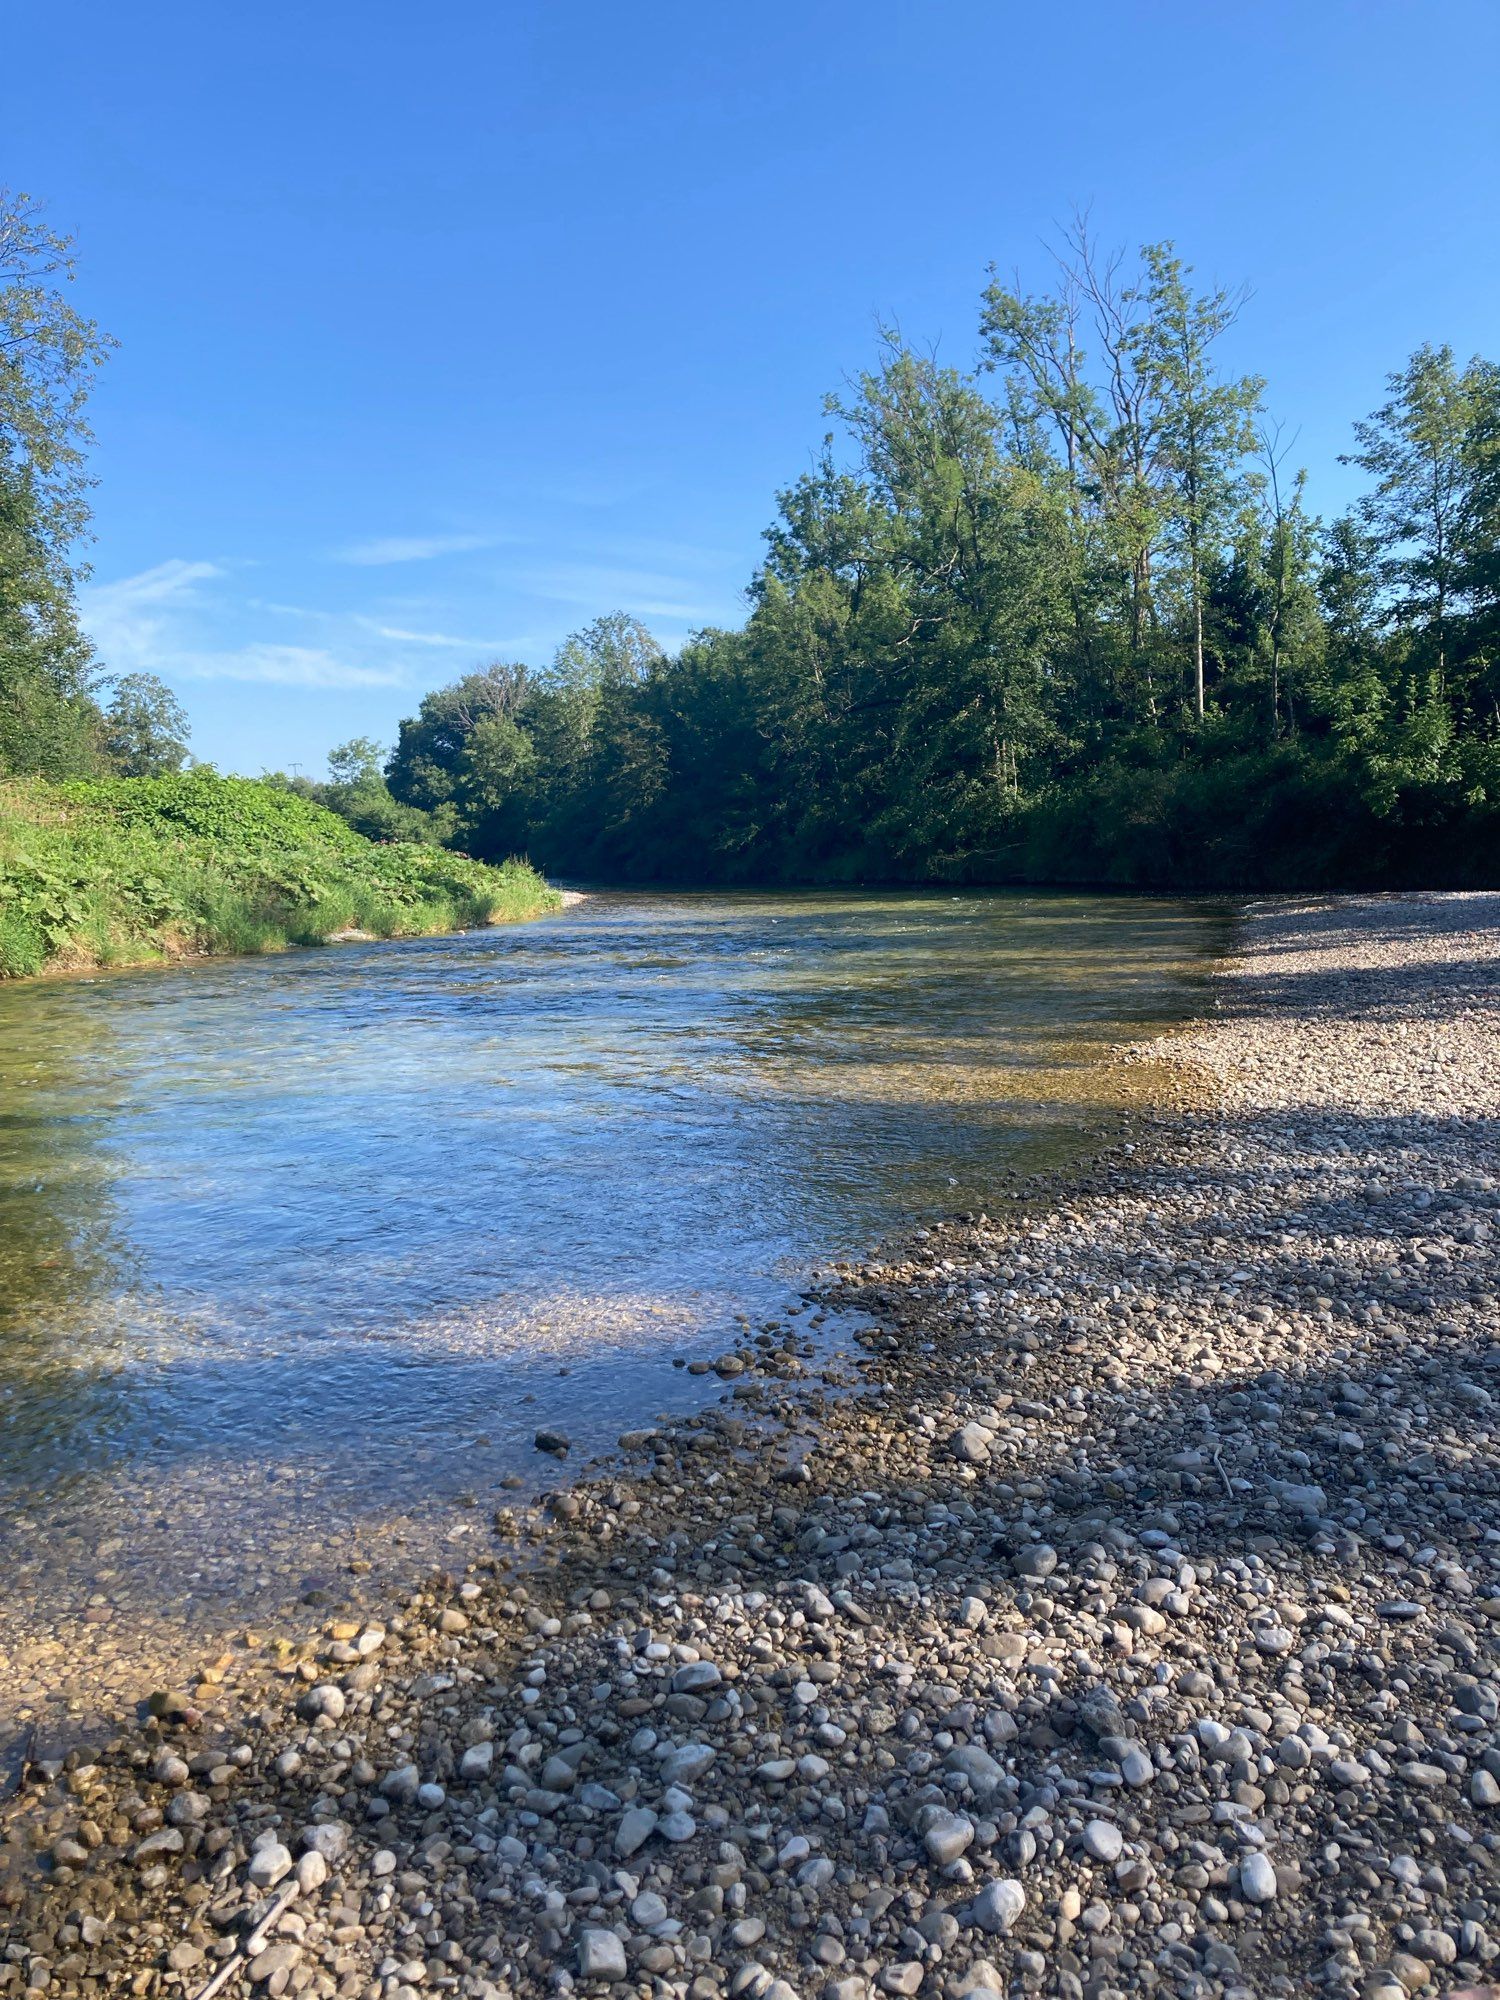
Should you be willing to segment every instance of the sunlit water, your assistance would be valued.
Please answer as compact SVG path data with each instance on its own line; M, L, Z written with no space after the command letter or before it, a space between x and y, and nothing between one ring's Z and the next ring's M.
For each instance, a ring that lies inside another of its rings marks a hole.
M907 1220L984 1205L1003 1170L1053 1165L1078 1145L1115 1088L1103 1049L1190 1010L1222 920L1206 907L1068 895L825 894L599 896L559 916L492 932L0 989L0 1500L9 1615L169 1607L296 1578L352 1517L408 1519L538 1464L531 1440L540 1424L565 1428L579 1458L626 1427L710 1393L672 1361L723 1352L741 1326L783 1311L814 1264L864 1248Z

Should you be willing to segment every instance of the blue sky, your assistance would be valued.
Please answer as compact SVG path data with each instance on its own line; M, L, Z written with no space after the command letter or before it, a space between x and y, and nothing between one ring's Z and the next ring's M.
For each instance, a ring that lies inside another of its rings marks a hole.
M752 6L446 0L424 10L377 0L225 7L59 3L16 18L0 93L0 179L37 194L80 243L78 302L121 340L96 393L97 542L85 616L111 667L160 671L190 708L196 751L227 769L320 768L328 746L359 732L388 740L424 690L493 655L543 660L568 631L612 607L634 610L670 645L704 622L735 622L777 490L806 466L824 431L821 395L869 358L877 316L967 363L988 262L1044 284L1050 227L1083 203L1104 239L1174 237L1202 274L1253 285L1233 358L1261 372L1329 510L1349 491L1335 458L1392 367L1423 338L1500 352L1496 243L1500 10L1493 2L1085 0L1065 10L974 0L767 0Z

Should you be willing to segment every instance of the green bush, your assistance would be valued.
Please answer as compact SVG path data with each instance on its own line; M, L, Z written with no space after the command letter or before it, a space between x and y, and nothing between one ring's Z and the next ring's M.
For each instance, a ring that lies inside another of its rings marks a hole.
M200 769L163 777L46 784L23 780L0 786L0 976L25 976L48 966L123 963L188 952L247 952L320 942L343 930L359 930L383 937L422 934L535 914L556 905L555 894L524 861L491 866L431 845L381 844L365 838L338 815L293 792Z

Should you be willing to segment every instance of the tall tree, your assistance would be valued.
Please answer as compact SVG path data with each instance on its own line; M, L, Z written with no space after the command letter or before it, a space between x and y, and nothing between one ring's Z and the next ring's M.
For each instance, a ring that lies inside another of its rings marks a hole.
M1464 533L1471 491L1470 441L1480 363L1460 371L1450 346L1423 345L1388 381L1389 400L1354 426L1358 449L1341 460L1361 467L1376 483L1359 502L1359 516L1377 544L1379 574L1386 588L1388 613L1394 623L1427 643L1440 693L1445 690L1450 665L1451 627L1463 575Z
M1103 254L1080 217L1058 253L1059 282L1054 296L1039 298L993 280L985 295L982 324L988 365L1005 374L1017 436L1027 440L1051 430L1058 453L1072 530L1075 624L1087 658L1098 648L1089 578L1115 572L1122 582L1129 655L1141 678L1149 718L1159 719L1160 607L1156 566L1164 553L1180 546L1185 570L1195 712L1206 710L1204 612L1207 572L1228 535L1244 495L1245 469L1262 387L1259 377L1221 377L1217 365L1217 345L1238 314L1244 295L1219 287L1198 291L1171 243L1146 244L1132 273L1122 253Z
M1129 297L1145 309L1135 337L1142 350L1141 373L1150 386L1158 436L1173 498L1167 512L1170 534L1181 545L1186 563L1193 663L1193 705L1200 722L1206 710L1204 615L1206 565L1216 557L1246 495L1245 461L1257 441L1254 423L1265 384L1254 375L1225 379L1217 372L1215 346L1236 320L1243 296L1218 287L1199 293L1188 283L1191 273L1167 243L1143 249L1144 281Z
M95 369L111 343L65 297L73 272L70 241L45 227L35 201L0 190L0 763L11 769L69 774L88 769L97 754L98 712L89 695L96 670L91 649L78 627L74 594L81 571L76 551L88 525L87 427L83 412Z

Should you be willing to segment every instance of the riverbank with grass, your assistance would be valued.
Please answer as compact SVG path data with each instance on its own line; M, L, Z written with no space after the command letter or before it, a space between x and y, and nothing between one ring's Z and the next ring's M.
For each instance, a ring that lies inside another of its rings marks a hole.
M198 1676L70 1751L32 1734L0 1853L11 1992L190 1997L249 1990L355 2000L630 1992L660 2000L998 2000L1002 1997L1391 2000L1492 1990L1500 1845L1500 1488L1496 1481L1500 897L1281 902L1252 911L1204 1021L1125 1056L1160 1072L1159 1105L1088 1169L1011 1193L830 1274L787 1324L747 1334L721 1359L722 1405L621 1439L619 1457L519 1503L400 1601L366 1595L355 1563L316 1634L246 1634ZM842 1344L818 1333L824 1311L863 1322Z
M126 965L206 954L253 953L324 942L343 933L385 938L423 935L530 917L560 906L560 899L528 864L512 860L494 867L434 846L371 843L331 811L267 783L197 770L167 777L54 784L20 780L0 785L0 977Z

